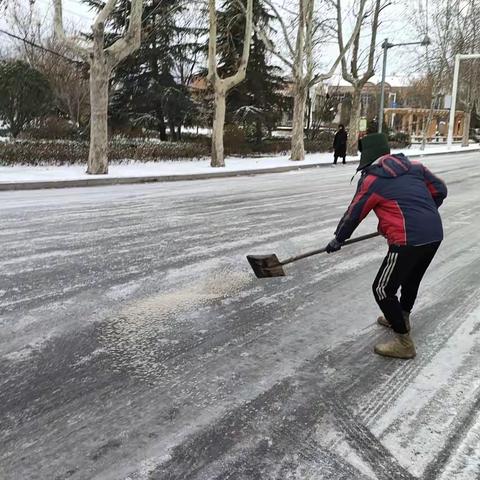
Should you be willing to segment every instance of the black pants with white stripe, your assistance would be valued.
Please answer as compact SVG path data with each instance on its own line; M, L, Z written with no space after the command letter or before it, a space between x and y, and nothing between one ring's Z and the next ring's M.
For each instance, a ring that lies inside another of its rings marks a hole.
M405 324L402 312L411 312L416 299L421 281L440 245L440 241L420 246L405 246L391 245L372 286L375 298L385 317L389 322L396 333L408 333ZM401 287L400 301L397 297L397 291Z

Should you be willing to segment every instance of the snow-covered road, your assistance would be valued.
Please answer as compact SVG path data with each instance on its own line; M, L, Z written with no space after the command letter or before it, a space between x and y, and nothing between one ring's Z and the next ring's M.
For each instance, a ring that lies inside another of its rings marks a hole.
M447 181L451 193L442 210L447 237L425 279L412 324L419 355L414 361L397 361L376 357L372 345L389 334L373 323L378 313L369 287L387 248L379 238L289 266L287 277L260 281L253 277L245 260L246 253L276 253L282 257L326 244L354 191L352 166L249 177L165 184L1 193L0 270L0 478L4 480L189 480L366 480L479 480L480 474L480 153L431 157L424 162ZM373 215L355 232L362 235L377 228Z

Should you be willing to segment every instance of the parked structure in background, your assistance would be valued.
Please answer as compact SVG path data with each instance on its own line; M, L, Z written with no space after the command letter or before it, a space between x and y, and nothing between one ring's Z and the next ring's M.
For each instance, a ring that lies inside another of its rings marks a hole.
M386 78L385 93L384 125L389 131L408 134L413 142L421 142L423 129L427 122L430 110L427 106L431 100L430 92L421 92L417 81L412 81L405 77L391 76ZM320 84L310 92L310 99L308 103L312 105L311 109L306 110L311 124L318 115L325 114L319 111L327 104L336 111L332 113L330 123L335 126L339 124L348 124L350 119L353 87L339 76L335 76L327 82ZM448 94L437 95L432 121L427 133L427 142L445 143L447 139L451 99ZM380 97L380 78L374 77L363 86L361 97L361 120L371 122L377 120ZM455 121L453 129L454 141L460 141L463 135L465 122L465 113L458 109L455 113ZM283 112L280 128L287 129L291 126L292 116L289 110ZM288 98L290 94L288 87L283 94Z
M351 96L353 92L353 87L339 76L332 78L332 81L327 84L318 86L318 95L329 95L337 98L339 107L334 122L343 123L349 118L351 107ZM369 120L377 119L380 94L380 78L376 77L372 77L362 88L361 99L361 117L365 117ZM386 106L395 108L405 104L411 86L407 78L403 77L392 76L386 78L385 91Z
M384 108L385 124L393 131L408 133L413 142L421 142L423 129L427 125L430 109L426 108L415 108L405 107L401 108ZM433 119L427 132L427 141L432 142L446 142L447 138L449 121L450 110L443 108L433 110ZM453 129L453 138L458 141L462 140L465 121L465 113L462 111L456 111Z

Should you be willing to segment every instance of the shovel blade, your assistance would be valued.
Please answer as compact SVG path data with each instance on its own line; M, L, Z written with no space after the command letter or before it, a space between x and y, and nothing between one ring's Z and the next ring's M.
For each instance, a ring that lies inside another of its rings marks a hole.
M275 253L269 255L248 255L247 259L255 274L257 278L277 277L286 275L281 264Z

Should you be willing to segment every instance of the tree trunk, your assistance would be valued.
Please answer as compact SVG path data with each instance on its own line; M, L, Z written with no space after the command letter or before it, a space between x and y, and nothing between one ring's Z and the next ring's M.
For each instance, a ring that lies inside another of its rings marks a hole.
M429 130L430 132L430 127L433 120L433 116L435 104L436 96L432 96L431 104L428 117L426 123L424 121L422 136L422 142L420 148L421 151L425 151L427 140Z
M69 118L74 125L77 130L79 129L79 102L74 102L67 99L66 104L67 109Z
M110 71L103 57L99 59L94 56L91 62L90 73L90 98L91 110L90 133L90 145L87 174L108 174L108 117L109 83Z
M172 142L175 142L177 139L175 127L174 121L171 119L169 119L169 123L170 137Z
M225 167L224 156L224 144L223 140L226 108L226 91L223 89L215 88L215 106L213 127L212 134L212 148L211 167Z
M257 119L255 123L255 132L256 142L258 145L261 144L263 135L263 128L262 121Z
M352 95L352 102L350 118L348 131L348 135L347 154L352 156L356 156L358 152L358 146L359 126L361 111L361 89L355 88Z
M132 0L127 31L123 37L119 38L112 44L105 48L104 42L105 38L105 23L114 10L116 1L108 0L100 10L92 25L93 41L92 45L88 48L83 47L76 39L67 37L63 26L62 11L62 0L54 0L54 29L56 37L69 49L73 51L85 61L90 64L90 101L91 105L90 126L90 146L87 173L92 174L108 174L108 99L109 81L112 70L129 55L140 47L141 40L142 12L143 0Z
M182 125L178 125L177 130L177 140L180 141L182 140Z
M470 128L471 118L471 114L472 110L471 105L468 105L466 109L465 110L465 114L464 127L462 141L462 147L468 147L469 145Z
M160 112L157 112L157 116L159 123L159 127L160 140L163 141L167 141L167 138L166 127L163 115L163 111L161 109Z
M303 87L295 87L294 100L294 105L292 125L291 157L291 161L301 161L305 159L304 137L305 121L306 95L306 89Z

